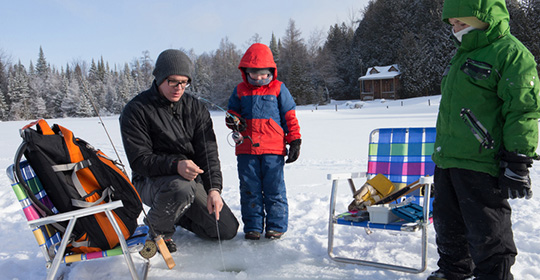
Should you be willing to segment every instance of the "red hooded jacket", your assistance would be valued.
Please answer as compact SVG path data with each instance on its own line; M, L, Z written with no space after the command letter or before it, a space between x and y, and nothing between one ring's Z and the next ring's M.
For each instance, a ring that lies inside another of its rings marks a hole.
M228 104L229 113L240 116L246 120L247 128L241 133L246 139L248 135L251 140L245 139L243 143L236 146L236 154L271 154L286 155L285 145L301 138L299 125L295 111L296 105L292 96L284 84L277 80L277 70L271 50L264 44L257 43L248 48L241 60L239 66L243 80L233 91ZM253 85L248 82L245 70L247 68L273 68L273 79L268 85L260 86Z

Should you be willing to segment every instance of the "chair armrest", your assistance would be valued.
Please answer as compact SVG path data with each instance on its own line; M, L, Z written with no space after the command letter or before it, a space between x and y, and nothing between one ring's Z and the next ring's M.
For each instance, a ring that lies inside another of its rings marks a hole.
M422 176L421 178L420 176L419 183L422 184L433 184L434 178L433 180L433 176Z
M94 214L116 209L116 208L123 207L123 204L121 200L115 201L82 209L80 209L64 213L60 213L52 216L49 216L27 222L29 226L36 227L48 224L64 221L70 220L74 218L77 218L92 215Z
M367 173L365 172L355 172L351 173L342 173L328 174L327 177L328 180L341 180L359 178L366 177Z

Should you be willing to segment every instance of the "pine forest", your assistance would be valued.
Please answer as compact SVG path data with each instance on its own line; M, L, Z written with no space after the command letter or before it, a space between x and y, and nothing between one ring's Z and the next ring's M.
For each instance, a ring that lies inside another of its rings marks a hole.
M260 42L268 45L271 49L278 67L278 78L286 84L298 105L309 104L321 104L331 100L360 99L359 77L364 75L369 67L396 64L400 66L402 87L400 97L406 98L439 94L441 76L455 50L449 26L441 21L442 0L372 0L355 19L330 26L326 34L322 32L311 34L306 40L303 32L296 27L294 19L290 19L284 36L278 39L271 33L271 40L264 43L258 33L252 36L248 43ZM9 61L0 49L0 120L4 121L43 118L86 117L96 116L94 105L100 115L119 114L124 106L131 98L151 85L154 63L148 51L142 51L140 57L122 65L110 65L102 57L61 66L48 64L46 53L40 46L36 46L37 60L26 67L20 62ZM188 90L224 107L233 89L241 80L237 66L244 51L224 37L217 50L197 55L195 50L185 50L178 46L190 56L194 64L193 82ZM538 64L540 58L540 27L540 0L506 0L510 15L510 31L532 52Z

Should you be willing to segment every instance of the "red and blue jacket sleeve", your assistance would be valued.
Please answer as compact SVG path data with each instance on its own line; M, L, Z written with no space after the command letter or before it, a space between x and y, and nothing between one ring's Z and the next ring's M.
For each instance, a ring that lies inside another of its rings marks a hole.
M281 125L285 133L285 139L287 143L291 143L294 140L301 138L299 122L296 116L296 105L292 96L285 84L282 84L278 98L279 109L280 113Z

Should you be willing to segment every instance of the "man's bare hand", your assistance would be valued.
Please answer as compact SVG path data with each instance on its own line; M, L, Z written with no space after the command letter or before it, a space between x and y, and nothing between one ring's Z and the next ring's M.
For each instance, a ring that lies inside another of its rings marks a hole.
M223 207L223 201L218 191L212 190L214 191L210 191L207 197L207 207L209 214L215 213L216 219L217 220L219 220L219 214L221 211Z
M200 168L191 160L183 160L178 162L177 169L178 173L184 178L190 181L195 179L198 175L204 173L204 171Z

